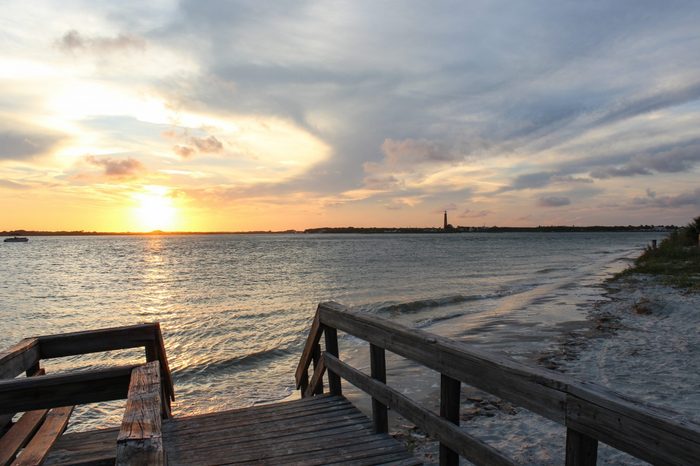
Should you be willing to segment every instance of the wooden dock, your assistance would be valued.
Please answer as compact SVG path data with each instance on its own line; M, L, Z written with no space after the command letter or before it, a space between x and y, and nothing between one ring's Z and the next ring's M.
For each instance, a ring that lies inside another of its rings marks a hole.
M162 430L165 455L170 465L266 464L311 465L351 463L358 465L390 464L413 465L421 464L410 456L402 445L386 434L373 433L371 421L344 398L325 395L301 400L193 416L172 418L163 422ZM119 427L105 430L64 435L54 446L45 463L52 466L83 464L114 464Z
M191 416L171 416L171 406L175 393L160 328L157 323L26 339L0 354L0 465L84 465L345 464L421 464L388 434L388 409L394 410L440 443L440 465L457 465L460 456L478 465L515 465L504 453L459 428L461 384L471 385L563 425L567 432L565 449L567 466L595 466L599 441L651 463L662 465L700 465L700 425L625 397L597 385L475 349L465 344L402 326L385 319L350 311L336 303L320 303L295 373L296 385L303 397L299 400ZM428 410L386 383L385 354L387 350L439 372L441 381L439 414ZM146 363L46 375L40 361L51 358L139 347L144 349ZM74 405L126 398L121 426L99 430L64 434ZM371 372L367 375L341 360L338 339L339 330L369 343ZM372 397L371 421L343 396L343 383L351 383Z

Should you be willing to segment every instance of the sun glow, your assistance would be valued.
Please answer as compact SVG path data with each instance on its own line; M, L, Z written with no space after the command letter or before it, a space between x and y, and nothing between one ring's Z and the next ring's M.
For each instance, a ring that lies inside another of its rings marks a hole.
M170 194L170 189L160 186L146 186L144 191L134 194L134 198L137 203L134 209L134 213L136 228L141 231L165 230L164 231L172 230L176 223L177 219L177 209Z

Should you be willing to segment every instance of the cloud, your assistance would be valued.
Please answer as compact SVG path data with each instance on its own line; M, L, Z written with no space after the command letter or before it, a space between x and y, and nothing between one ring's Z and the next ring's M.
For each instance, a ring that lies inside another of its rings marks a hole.
M391 167L408 167L416 165L442 163L455 161L459 159L459 156L447 150L440 144L436 142L423 139L417 140L408 138L403 140L385 139L381 146L382 151L385 155L385 164Z
M461 218L480 218L485 217L489 215L494 212L488 210L484 210L474 211L469 209L465 209L459 216Z
M594 178L603 179L618 177L630 177L638 175L650 175L654 173L676 173L688 171L700 162L700 141L696 140L692 140L689 142L680 143L677 147L670 148L665 147L649 151L645 153L633 156L628 163L618 166L598 168L590 172L590 176Z
M191 147L182 145L174 145L173 148L174 153L185 159L193 156L195 152L195 149Z
M206 138L190 137L189 142L196 147L200 152L205 153L214 153L222 151L223 145L215 136L210 136Z
M696 188L694 191L681 193L673 196L659 196L652 192L651 193L647 192L647 197L637 197L632 200L633 204L640 206L647 206L663 208L678 208L688 206L700 206L700 188Z
M0 133L0 160L28 160L48 153L64 138L56 135L9 131L4 131Z
M103 174L109 178L123 180L136 178L140 174L145 172L145 166L139 161L130 157L125 159L101 158L94 156L86 156L85 161L95 166L100 167L104 170Z
M89 37L81 35L77 30L69 30L57 42L58 46L63 50L72 52L85 50L102 53L106 53L118 51L124 51L132 49L139 50L144 49L146 44L144 39L135 35L120 34L114 37L95 36Z
M30 186L26 184L20 183L15 182L10 180L6 180L0 179L0 187L9 189L18 190L25 190L30 189Z
M577 177L569 175L561 175L554 172L536 172L517 176L511 183L509 186L504 187L499 190L501 192L516 190L535 189L542 188L555 183L565 184L584 183L593 183L593 180L589 178Z
M545 196L538 199L538 205L542 207L559 207L568 205L572 204L570 198L562 196Z
M218 153L223 151L223 143L214 136L202 137L193 137L195 136L186 138L186 144L180 144L173 146L173 152L184 159L191 158L196 152L203 153ZM163 136L171 138L174 137L174 133L170 132Z

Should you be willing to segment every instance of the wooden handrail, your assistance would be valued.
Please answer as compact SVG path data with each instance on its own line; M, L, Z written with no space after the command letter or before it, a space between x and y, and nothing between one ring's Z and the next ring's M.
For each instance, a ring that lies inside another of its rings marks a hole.
M454 424L418 405L413 401L399 392L355 369L331 355L324 353L325 364L329 371L333 371L346 380L399 413L402 416L419 426L426 432L459 453L464 457L479 464L511 466L515 464L507 457L485 443L461 430Z
M163 387L165 396L164 400L168 413L170 408L170 402L175 400L173 381L166 354L160 326L158 322L53 335L46 335L25 339L12 347L0 353L0 379L13 378L23 372L38 369L39 360L61 357L124 349L137 348L141 347L145 348L147 362L156 360L160 362L162 376L164 380Z
M0 379L13 378L33 367L40 359L40 353L38 343L38 339L34 338L26 338L14 345L0 352Z
M160 365L153 361L138 367L133 370L131 375L126 406L118 438L115 465L120 466L134 466L161 465L165 464L165 457L162 434L162 418L166 413L162 412Z
M132 370L139 365L129 365L93 370L87 370L64 374L52 374L43 376L4 380L0 381L0 414L26 411L113 400L126 398Z
M308 369L312 361L314 352L319 344L323 329L320 325L318 311L312 323L311 329L308 336L297 368L295 374L296 388L301 390L304 394L308 383Z
M669 413L624 397L610 390L591 383L581 382L563 374L518 362L504 356L483 351L463 343L415 329L411 329L382 318L349 310L338 303L329 302L319 304L310 336L296 374L306 375L311 359L309 349L317 345L323 328L340 330L367 341L375 347L388 350L438 371L448 383L442 392L454 397L455 383L462 382L483 390L559 423L567 427L567 464L595 464L596 441L601 441L641 459L657 464L695 464L700 456L700 425L693 422L679 421ZM361 379L340 361L326 352L322 356L330 378L334 374L357 381ZM365 387L371 386L373 400L393 407L387 400L379 397L381 391L386 398L388 387L379 380L361 374L372 382L361 380ZM457 445L440 441L450 449L465 454ZM454 399L444 419L454 418Z

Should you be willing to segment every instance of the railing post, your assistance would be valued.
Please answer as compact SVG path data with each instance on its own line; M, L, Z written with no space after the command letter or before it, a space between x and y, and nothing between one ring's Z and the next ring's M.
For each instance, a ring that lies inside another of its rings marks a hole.
M325 344L325 351L337 358L339 357L339 352L337 335L337 331L335 328L324 326ZM329 390L331 394L341 396L342 394L341 380L339 376L328 369L328 378Z
M440 416L453 423L459 426L460 420L460 400L461 382L441 373ZM440 466L457 466L459 463L459 454L441 443L440 446Z
M315 370L319 362L321 355L320 344L315 344L312 354L312 358L314 370ZM324 390L322 381L320 382L316 388L313 394L323 394Z
M386 380L385 349L370 343L370 355L371 377L385 384ZM373 424L375 433L388 433L388 418L387 407L373 397L372 400Z
M570 428L567 428L566 447L566 466L595 466L597 461L597 453L598 441L594 438L588 436Z

